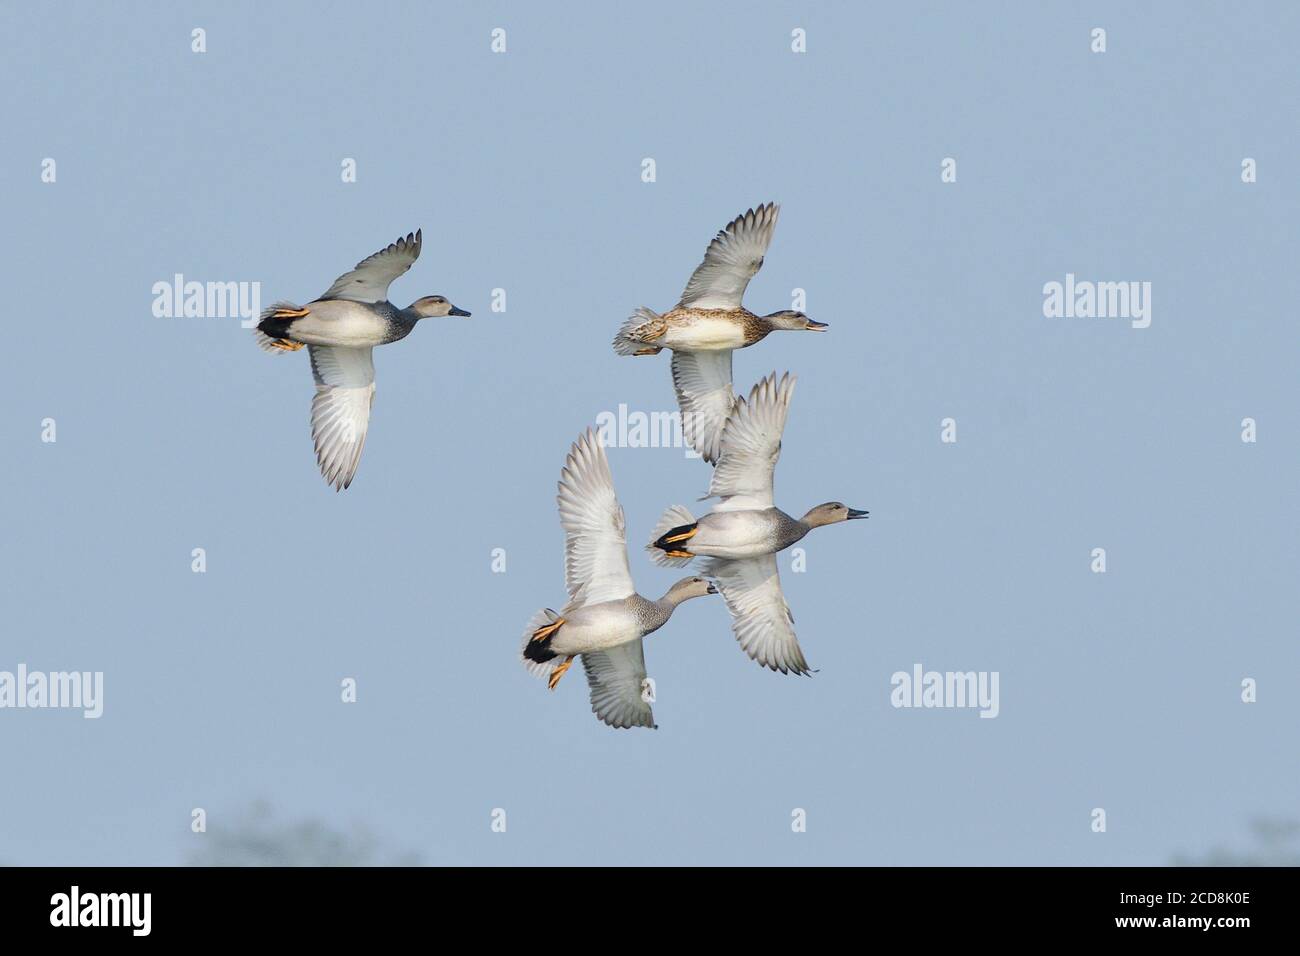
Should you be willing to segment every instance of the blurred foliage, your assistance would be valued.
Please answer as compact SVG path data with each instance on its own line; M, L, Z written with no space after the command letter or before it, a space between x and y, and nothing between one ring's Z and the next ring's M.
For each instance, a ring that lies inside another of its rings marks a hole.
M202 845L189 853L186 862L192 866L284 866L323 867L376 866L420 866L421 860L417 853L398 853L385 846L380 839L363 826L354 826L344 832L316 819L285 821L278 818L268 803L259 800L232 822L213 825L210 817L208 832L193 835Z
M1300 821L1281 818L1259 817L1251 821L1252 845L1242 849L1213 848L1203 857L1195 858L1180 854L1175 856L1172 862L1176 866L1300 866Z

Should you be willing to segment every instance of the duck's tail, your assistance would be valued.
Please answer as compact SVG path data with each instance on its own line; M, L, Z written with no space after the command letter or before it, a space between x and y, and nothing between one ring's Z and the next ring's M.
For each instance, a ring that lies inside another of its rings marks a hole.
M264 351L273 354L300 350L304 344L293 341L287 337L293 322L309 314L308 310L289 302L277 302L262 312L257 326L254 330L256 344Z
M686 507L674 504L665 511L652 533L651 542L646 548L655 564L665 567L683 567L689 564L695 556L685 549L685 543L696 533L697 521Z
M532 675L548 678L548 684L553 687L558 680L557 669L561 677L571 658L558 654L551 649L552 640L564 623L564 618L548 607L536 612L530 619L525 629L521 651L521 661Z
M615 352L620 355L653 355L661 351L661 347L653 343L663 336L667 328L667 324L661 315L643 307L635 310L632 316L625 321L612 342Z

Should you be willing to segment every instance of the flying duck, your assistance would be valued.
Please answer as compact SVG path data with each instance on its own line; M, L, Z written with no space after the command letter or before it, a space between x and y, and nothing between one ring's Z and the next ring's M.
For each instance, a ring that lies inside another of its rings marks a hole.
M279 354L307 347L316 390L311 409L312 434L319 467L326 481L338 491L349 487L357 469L365 441L375 388L372 348L404 339L421 318L471 315L440 295L423 296L402 310L386 299L391 282L409 270L421 252L422 233L417 230L358 263L354 269L340 276L321 297L302 306L280 301L264 311L254 332L258 346L267 352Z
M524 631L520 660L533 675L546 678L552 691L578 655L586 671L593 714L614 728L655 727L652 710L645 691L647 678L642 639L664 625L681 602L717 591L709 581L699 576L678 580L660 600L649 600L636 592L630 573L626 545L624 512L617 499L607 459L596 433L589 428L571 447L561 473L557 498L562 526L566 532L565 575L569 601L559 613L547 607L535 613Z
M720 456L712 476L708 497L721 499L709 513L696 520L688 509L676 504L664 512L647 548L658 565L683 567L699 555L708 559L700 569L718 585L732 618L733 631L744 653L763 666L785 673L806 674L811 672L796 637L791 613L782 592L775 554L797 542L816 527L865 517L869 514L835 501L816 506L797 519L773 505L773 477L795 379L786 373L778 382L774 372L753 387L747 400L740 397L723 430Z
M762 340L773 330L823 331L829 327L798 311L784 310L759 317L741 305L746 287L762 265L776 225L780 206L769 202L735 217L711 242L700 265L694 271L678 304L663 315L641 307L626 321L612 343L619 355L655 355L664 348L673 349L672 376L682 418L684 440L709 463L717 461L722 428L735 402L732 386L732 352Z

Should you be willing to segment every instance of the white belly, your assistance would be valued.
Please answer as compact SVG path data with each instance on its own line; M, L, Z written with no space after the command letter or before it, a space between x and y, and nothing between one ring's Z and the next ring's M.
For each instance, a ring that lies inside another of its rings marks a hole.
M604 649L625 643L641 636L640 628L635 617L622 602L610 602L581 608L566 616L565 623L557 633L550 647L556 654L573 655Z
M744 346L744 329L742 324L720 318L701 318L682 328L672 328L666 333L663 345L669 348L681 348L698 351L733 350Z
M384 342L388 329L387 322L370 310L352 303L332 300L310 303L310 314L293 323L291 334L294 340L311 345L357 347L375 346Z
M700 519L696 535L682 544L692 553L703 556L735 559L760 556L774 552L776 543L772 518L770 512L754 511L737 511L733 512L711 512Z

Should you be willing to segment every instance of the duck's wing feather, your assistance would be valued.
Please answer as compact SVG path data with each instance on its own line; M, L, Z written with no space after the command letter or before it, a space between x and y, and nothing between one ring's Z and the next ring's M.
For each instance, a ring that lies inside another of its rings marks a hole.
M588 681L592 711L601 721L614 728L655 727L651 705L642 697L646 673L642 638L600 651L584 653L581 657Z
M565 571L567 587L572 598L585 588L585 603L592 604L629 597L634 591L627 555L624 512L617 499L606 456L596 433L590 428L571 446L558 485L557 501L562 525L566 533Z
M721 453L712 477L708 497L721 497L721 501L714 507L715 511L744 510L760 510L773 507L773 484L775 467L780 454L781 440L796 379L787 373L778 381L774 372L755 385L747 399L739 398L723 429L720 443Z
M811 672L795 635L793 617L782 593L775 553L758 557L736 560L710 559L704 564L703 573L713 578L731 614L733 632L743 651L759 664L782 673L807 674Z
M780 208L776 203L767 203L738 216L719 232L707 248L703 262L694 271L684 291L680 305L702 309L739 309L747 284L761 267L775 228Z
M683 435L686 442L708 462L713 463L718 460L723 427L735 404L735 397L732 386L732 351L695 352L674 351L671 365L673 381L682 417Z
M339 490L349 487L358 466L366 436L375 389L372 348L308 346L316 393L311 410L312 433L319 467L327 482Z
M364 259L352 270L340 276L320 299L345 299L366 303L375 303L387 300L389 287L392 281L405 273L417 259L421 250L422 232L418 229L415 233L399 239L384 249Z

